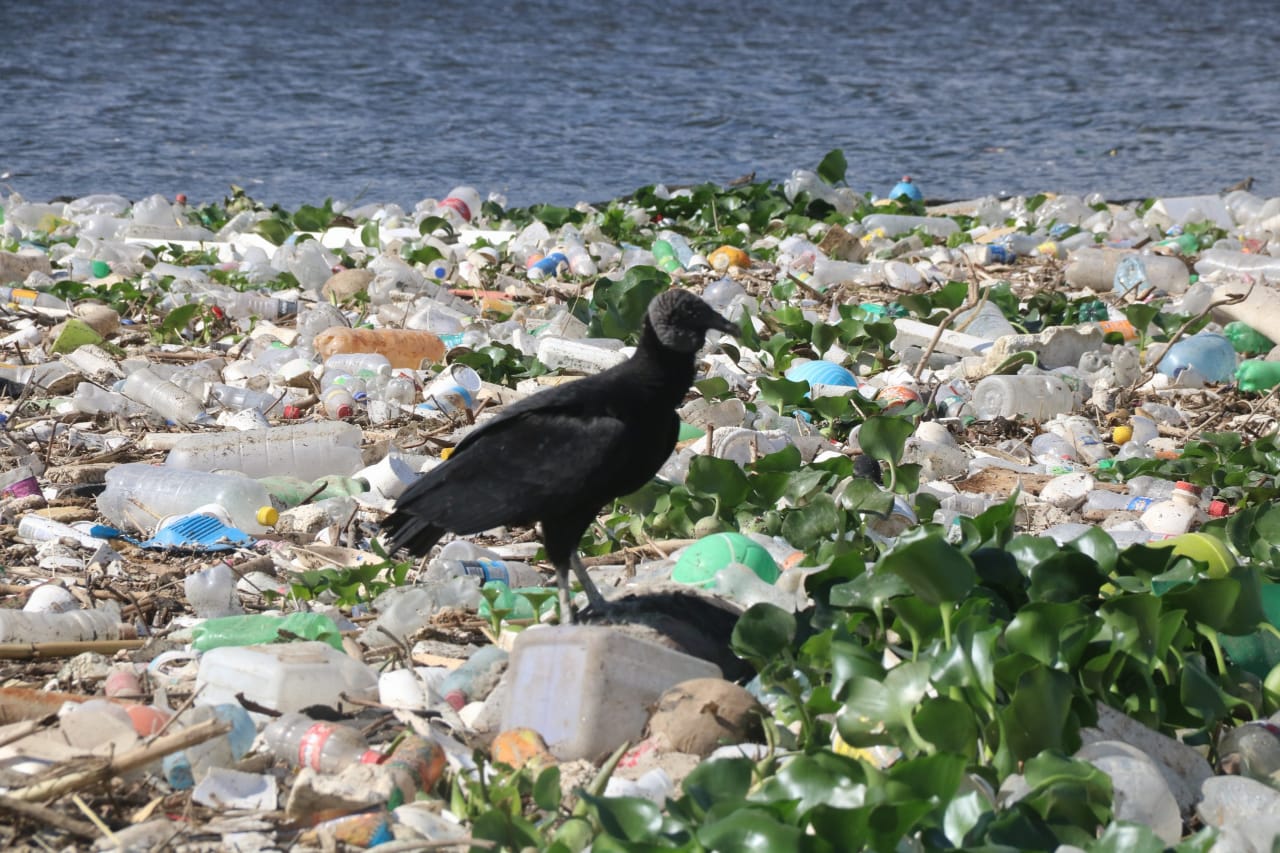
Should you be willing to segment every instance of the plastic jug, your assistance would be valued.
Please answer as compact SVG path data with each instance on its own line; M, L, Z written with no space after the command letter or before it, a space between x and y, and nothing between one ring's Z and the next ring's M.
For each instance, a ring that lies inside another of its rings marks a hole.
M1237 361L1235 349L1227 338L1216 333L1202 332L1178 341L1168 348L1158 365L1159 372L1167 376L1174 377L1187 368L1192 368L1210 382L1219 383L1231 381L1235 374Z

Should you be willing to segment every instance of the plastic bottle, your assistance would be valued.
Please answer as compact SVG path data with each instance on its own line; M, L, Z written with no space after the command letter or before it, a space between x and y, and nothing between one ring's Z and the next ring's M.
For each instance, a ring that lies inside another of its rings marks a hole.
M1195 265L1196 272L1203 276L1220 273L1227 277L1260 276L1271 281L1280 280L1280 257L1216 248L1204 251Z
M272 753L288 762L291 766L311 769L328 774L337 772L348 766L361 763L379 763L383 757L381 753L371 750L365 737L356 729L337 723L316 721L299 712L285 713L267 725L262 734L263 740Z
M1128 254L1117 263L1113 284L1114 293L1133 298L1140 297L1150 290L1176 295L1185 292L1190 285L1190 274L1183 262L1177 258L1168 256Z
M61 612L28 612L10 609L0 609L0 643L81 642L79 641L120 639L127 634L132 634L132 628L121 624L121 615L118 606L113 602L107 602L104 606L93 610L76 610Z
M1102 442L1099 433L1092 422L1082 416L1070 416L1062 419L1059 423L1048 426L1069 441L1080 459L1089 464L1094 464L1111 456L1110 452Z
M386 357L392 368L418 369L423 361L435 363L443 360L445 352L444 344L438 336L430 332L416 330L394 329L354 329L343 327L332 327L314 336L314 348L321 357L326 359L337 353L376 353Z
M659 268L668 273L672 273L682 270L683 266L677 257L671 244L666 239L656 239L653 244L651 250Z
M225 509L236 527L250 534L262 534L276 521L278 514L271 505L265 488L254 480L244 477L138 463L127 463L113 468L106 473L106 488L97 498L98 509L113 525L129 530L147 532L153 530L159 521L167 516L191 512L206 504L217 503Z
M1134 496L1099 489L1089 492L1082 507L1083 517L1089 520L1099 520L1114 511L1142 512L1148 509L1156 502L1154 498L1143 496Z
M1013 264L1018 257L1012 250L1005 246L990 244L967 244L961 247L963 254L978 266L1003 265Z
M481 699L494 687L508 659L508 653L498 646L485 646L475 653L441 682L440 691L448 704L456 710L460 710L470 701Z
M85 548L95 549L108 544L105 539L95 537L72 526L41 515L29 514L21 518L18 525L18 536L32 542L54 541L66 538L75 541Z
M184 715L187 727L216 719L231 724L231 730L227 733L167 756L163 759L162 766L166 780L176 790L185 790L193 787L213 768L227 768L246 754L252 746L256 733L256 728L248 712L238 704L226 703L211 706L207 705L197 706Z
M170 421L182 424L189 424L207 422L211 420L200 401L178 386L162 377L149 368L141 368L132 372L124 381L119 390L126 397L145 406Z
M825 201L843 215L851 215L858 204L859 198L855 191L848 187L836 188L830 185L814 172L797 168L783 183L784 194L789 201L794 202L800 193L807 193L810 198Z
M1217 749L1219 771L1224 774L1244 776L1274 786L1276 782L1276 774L1280 769L1280 727L1269 720L1254 720L1226 730L1219 741Z
M359 376L367 379L377 375L389 374L392 369L391 361L384 355L377 353L344 352L334 354L324 359L324 367L326 377L330 373L343 373L354 376Z
M1250 359L1240 363L1235 372L1235 377L1241 391L1252 392L1261 392L1268 391L1280 383L1280 362L1257 359Z
M335 385L321 395L320 404L326 416L332 419L345 419L354 415L355 409L355 400L350 391L340 385Z
M561 252L552 252L530 264L527 270L527 275L531 281L537 281L556 276L563 269L568 269L569 263L567 256Z
M1176 486L1175 482L1148 475L1140 475L1127 481L1126 485L1131 495L1148 496L1158 501L1170 498Z
M1247 355L1254 355L1268 352L1275 347L1275 343L1245 323L1237 321L1226 324L1222 332L1231 342L1235 350L1239 353Z
M218 404L230 411L256 410L267 416L280 417L283 412L285 396L221 383L212 383L209 388L210 397Z
M1230 341L1222 335L1208 332L1202 332L1178 341L1166 350L1157 367L1158 371L1166 376L1175 377L1186 368L1193 368L1209 382L1219 383L1232 381L1237 365L1236 353Z
M1191 484L1184 481L1177 481L1170 499L1155 503L1142 514L1140 520L1144 526L1155 534L1154 538L1170 538L1187 532L1197 522L1201 512L1199 507L1200 497L1196 488Z
M482 200L477 190L469 186L459 186L452 189L438 204L439 208L454 212L463 222L470 223L480 212Z
M244 612L235 590L236 577L226 563L220 562L187 576L184 580L184 591L189 603L199 618L217 618L240 614Z
M1015 330L998 306L991 302L983 302L979 307L962 313L956 317L951 327L955 331L993 341L1000 337L1015 334Z
M1031 444L1031 452L1034 459L1041 464L1052 466L1068 465L1081 461L1070 441L1055 432L1044 432L1034 438Z
M426 579L431 582L444 582L456 577L466 576L480 579L481 583L496 581L505 584L511 588L541 587L545 585L545 580L539 571L525 563L492 559L459 560L447 559L436 559L429 564Z
M349 475L364 466L360 447L363 432L355 425L330 421L315 421L248 431L185 435L177 441L166 458L166 467L203 471L234 470L253 478L281 475L292 475L309 481L332 474Z
M1076 396L1067 383L1057 376L1042 374L1018 374L1014 375L991 375L983 378L973 389L972 404L974 415L980 420L990 420L999 416L1007 418L1021 417L1042 421L1073 410Z
M27 306L68 310L69 306L67 302L51 294L23 288L0 287L0 304L15 304Z
M959 231L959 225L953 219L946 217L916 216L892 214L872 214L862 219L862 225L869 233L882 228L887 236L892 237L915 230L919 230L932 236L945 238Z

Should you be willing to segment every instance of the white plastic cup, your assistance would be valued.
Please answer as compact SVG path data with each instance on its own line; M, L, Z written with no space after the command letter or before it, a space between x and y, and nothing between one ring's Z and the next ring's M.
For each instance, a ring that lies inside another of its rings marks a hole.
M475 370L463 364L453 364L445 368L423 391L423 408L450 414L472 408L482 384L481 378Z

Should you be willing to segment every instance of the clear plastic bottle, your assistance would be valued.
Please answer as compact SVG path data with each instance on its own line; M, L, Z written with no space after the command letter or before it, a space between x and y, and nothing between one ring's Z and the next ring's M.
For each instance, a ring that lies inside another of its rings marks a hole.
M184 728L217 719L231 724L231 730L227 733L167 756L163 760L162 765L166 781L177 790L189 789L201 781L211 768L229 768L249 751L255 738L256 728L247 711L238 704L225 704L196 706L183 715Z
M168 420L182 424L204 423L211 420L200 400L148 368L140 368L132 372L123 382L119 389L124 396L147 407Z
M0 643L80 642L84 641L121 639L127 633L132 633L132 629L122 624L120 610L114 602L107 602L104 606L93 610L75 610L63 612L28 612L10 609L0 609Z
M1176 342L1166 350L1157 367L1158 371L1166 376L1175 377L1186 368L1192 368L1208 381L1216 383L1229 382L1234 378L1237 365L1237 355L1230 341L1222 335L1208 332L1201 332Z
M426 578L429 582L445 582L453 578L466 576L477 578L483 583L494 581L501 582L514 589L545 586L546 581L538 570L524 563L504 560L483 558L467 560L447 559L437 558L429 563Z
M1190 274L1185 264L1176 257L1151 254L1127 254L1117 264L1113 282L1114 293L1131 297L1139 296L1151 289L1168 294L1182 294L1190 285Z
M1075 449L1067 439L1055 432L1044 432L1034 438L1031 444L1031 452L1033 457L1038 463L1051 466L1076 463L1080 461Z
M373 376L391 372L392 366L387 356L376 353L335 353L324 360L324 365L326 376L329 372L342 373L369 378Z
M184 580L184 591L188 602L199 618L219 618L245 613L235 590L236 578L231 569L226 563L220 562L187 576Z
M1072 410L1075 405L1075 393L1060 377L1043 374L1018 374L1014 375L991 375L983 378L974 388L972 398L973 413L980 420L991 420L998 416L1009 418L1021 417L1043 421Z
M327 418L340 420L354 416L355 411L355 399L351 392L341 385L335 385L321 395L320 405Z
M393 368L418 369L424 361L435 363L443 360L445 352L444 344L438 336L430 332L404 329L354 329L343 327L333 327L317 334L314 339L315 350L325 360L337 353L374 353L384 355Z
M355 764L379 762L383 757L381 753L371 750L365 737L356 729L338 723L317 721L301 713L294 712L283 715L269 723L262 732L263 740L274 755L289 762L291 766L312 769L321 773L332 774Z
M188 435L178 439L166 458L166 467L204 471L233 470L254 478L289 474L309 481L331 474L349 475L363 466L360 444L363 436L360 428L352 424L330 421L313 421L258 430Z
M1094 424L1086 418L1072 415L1062 419L1057 423L1046 425L1070 442L1077 456L1088 464L1094 465L1101 460L1110 458L1110 452L1102 442L1101 438Z
M233 386L222 383L212 383L209 388L210 398L228 411L243 411L249 409L254 409L267 416L278 417L282 415L284 406L284 396L237 386Z
M1146 496L1158 501L1170 498L1176 486L1175 482L1148 475L1139 475L1127 481L1126 485L1131 495L1140 496Z
M118 414L127 415L145 412L146 408L116 392L86 382L82 382L77 385L72 404L76 411L86 414Z
M1100 489L1089 492L1082 507L1082 515L1089 520L1100 520L1110 513L1117 511L1142 512L1146 510L1156 502L1154 498L1143 496L1134 496Z
M107 545L107 540L93 536L70 525L42 515L28 514L20 518L17 530L18 536L31 542L39 542L72 539L85 548L94 549Z
M278 518L265 488L255 480L244 477L184 469L167 465L156 466L139 463L127 463L113 468L106 473L106 488L97 498L98 509L112 524L127 530L147 532L153 530L160 520L168 516L191 512L206 504L217 503L224 508L237 528L251 534L262 534Z
M499 676L508 659L508 653L499 646L484 646L442 681L440 685L440 691L448 703L456 710L460 710L470 701L481 699L495 686Z
M344 373L330 371L325 373L321 382L321 396L334 388L343 388L351 395L354 401L361 402L367 398L370 383L381 384L386 378L386 374L378 374L367 381L363 378Z
M1200 497L1197 490L1192 484L1178 480L1169 499L1152 504L1141 516L1140 520L1145 528L1151 531L1156 539L1171 538L1187 532L1201 520L1203 514L1199 507Z
M67 302L51 294L23 288L5 287L0 287L0 304L15 304L34 307L51 308L67 310L69 307Z

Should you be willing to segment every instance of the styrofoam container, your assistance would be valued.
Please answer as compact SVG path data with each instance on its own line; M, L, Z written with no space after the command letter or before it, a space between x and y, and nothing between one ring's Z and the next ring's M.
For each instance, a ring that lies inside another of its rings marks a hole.
M502 721L502 730L529 727L542 734L553 755L562 760L595 759L605 755L625 741L641 738L652 706L667 689L690 678L723 677L719 668L714 664L618 630L600 626L561 626L525 630L516 641L508 668L510 687Z
M341 700L341 693L353 698L376 700L378 693L378 674L365 664L348 656L322 641L303 641L282 644L219 647L206 652L201 659L197 678L198 704L237 703L237 693L254 703L282 712L298 711L316 705L324 705L346 713L356 707Z

